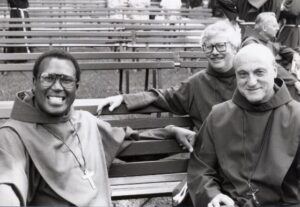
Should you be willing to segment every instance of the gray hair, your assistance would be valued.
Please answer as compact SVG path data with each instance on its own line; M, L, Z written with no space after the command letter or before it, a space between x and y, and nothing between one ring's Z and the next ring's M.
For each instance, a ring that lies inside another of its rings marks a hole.
M241 31L240 27L236 24L235 25L230 22L230 21L226 19L227 20L221 20L216 22L212 24L207 26L204 30L201 39L201 45L202 45L212 37L221 33L224 33L227 37L229 42L237 49L240 47L241 43Z
M276 19L276 14L273 12L263 12L261 13L256 17L255 22L254 28L256 29L260 29L261 28L267 24L268 24L268 21L270 17L272 17Z

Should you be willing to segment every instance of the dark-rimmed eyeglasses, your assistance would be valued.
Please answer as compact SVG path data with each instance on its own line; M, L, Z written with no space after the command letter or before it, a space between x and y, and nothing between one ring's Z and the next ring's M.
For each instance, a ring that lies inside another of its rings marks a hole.
M217 51L221 53L224 52L226 52L227 48L227 44L230 42L223 42L221 43L212 44L208 45L204 44L203 43L202 48L204 52L204 53L209 54L213 52L213 51L215 47Z
M75 78L71 76L61 74L49 73L42 73L39 78L41 85L48 88L49 87L50 87L58 80L63 88L67 89L71 89L75 87L77 82Z

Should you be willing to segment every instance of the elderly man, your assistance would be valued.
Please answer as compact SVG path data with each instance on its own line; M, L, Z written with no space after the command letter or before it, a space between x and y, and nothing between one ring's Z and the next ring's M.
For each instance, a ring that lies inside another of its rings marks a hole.
M228 20L222 20L210 25L204 30L202 39L204 52L207 58L209 66L206 70L203 70L176 86L163 90L151 89L150 91L131 94L120 95L104 98L98 107L100 111L105 105L110 105L110 110L112 110L120 105L124 101L129 110L145 107L150 104L154 104L174 113L181 114L189 114L192 118L197 130L201 127L202 123L210 111L213 105L222 102L231 98L234 90L236 88L234 71L232 68L232 64L233 58L241 41L241 37L239 29L234 27Z
M276 18L275 13L271 12L263 12L258 15L255 21L254 31L248 35L249 36L244 39L242 43L242 47L249 44L254 43L262 44L268 47L272 51L276 58L277 62L285 68L285 69L290 70L293 60L299 63L300 61L300 56L296 51L291 48L276 42L276 36L279 29L279 25Z
M148 105L152 104L163 108L177 114L190 115L196 127L197 132L199 130L203 122L211 110L213 105L226 101L232 98L233 93L236 88L236 81L235 72L232 66L234 57L241 42L241 36L239 28L233 25L227 20L222 20L208 26L203 32L202 40L203 44L203 50L208 61L208 68L199 72L176 86L164 90L152 89L150 91L131 94L119 95L105 98L100 102L98 107L100 111L105 105L110 105L110 110L112 110L124 102L129 110L146 107ZM297 81L287 71L282 70L280 75L284 78L287 84L294 90L294 83Z
M196 146L188 167L188 185L194 205L199 206L218 207L222 205L245 207L260 206L270 206L274 207L289 206L300 206L300 132L299 128L300 122L300 104L292 99L285 85L281 79L276 78L275 58L271 51L263 45L251 44L241 49L234 58L233 65L235 69L237 78L237 88L231 100L214 106L197 136Z
M233 68L233 59L241 43L241 34L239 28L233 25L227 20L222 20L208 26L203 32L202 40L203 44L203 50L208 61L208 68L199 72L188 79L182 82L178 85L164 90L153 89L149 91L132 94L119 95L105 98L100 102L98 107L100 111L105 105L110 105L110 111L117 107L124 101L128 109L131 110L145 107L151 104L158 106L172 112L172 113L184 115L188 114L192 119L195 125L196 131L198 131L209 113L213 105L226 101L231 99L236 88L236 81L235 72ZM294 83L297 81L289 73L281 68L281 76L285 78L286 83L290 85L290 90L295 90ZM192 145L188 146L190 151L192 151ZM298 96L294 91L295 96Z
M251 30L251 26L250 26L255 20L258 14L262 12L274 12L276 15L276 17L279 17L280 11L281 1L283 0L217 0L223 9L224 12L228 19L232 21L235 21L240 22L243 30L243 36L248 34Z
M68 53L54 50L43 54L36 61L33 71L33 89L29 91L18 92L10 118L0 129L0 205L24 206L28 205L51 206L71 205L76 206L111 206L110 194L107 169L118 151L125 136L129 131L125 131L121 128L114 128L87 112L73 110L72 106L80 80L80 71L77 61ZM168 132L171 136L176 128L172 127L171 129L160 129Z

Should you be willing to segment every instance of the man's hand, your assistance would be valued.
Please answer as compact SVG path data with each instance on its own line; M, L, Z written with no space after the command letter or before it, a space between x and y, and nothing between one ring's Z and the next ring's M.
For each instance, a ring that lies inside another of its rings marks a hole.
M97 113L100 114L101 114L102 111L105 106L109 105L110 107L109 106L109 111L113 111L113 110L121 105L123 101L123 96L121 95L115 95L117 96L113 96L102 99L97 103L99 103L97 109Z
M174 135L179 145L180 146L184 149L188 149L189 152L193 152L193 146L195 142L195 132L184 128L178 127L171 125L167 126L165 128L170 130Z
M216 207L227 206L227 207L231 206L233 207L234 205L234 201L228 196L224 194L220 193L221 194L216 195L211 201L208 205L208 207Z

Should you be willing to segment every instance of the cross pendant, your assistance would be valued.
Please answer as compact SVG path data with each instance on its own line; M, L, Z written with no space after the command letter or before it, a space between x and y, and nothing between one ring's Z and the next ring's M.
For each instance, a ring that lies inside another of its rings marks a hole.
M247 192L247 195L252 197L252 199L254 202L256 206L260 206L260 204L256 196L256 193L260 190L256 188L253 188L251 184L249 184L249 192Z
M89 182L92 188L92 189L96 189L95 183L94 182L92 178L92 177L94 174L94 172L93 171L89 172L86 168L84 171L84 173L82 177L84 179L88 179Z

